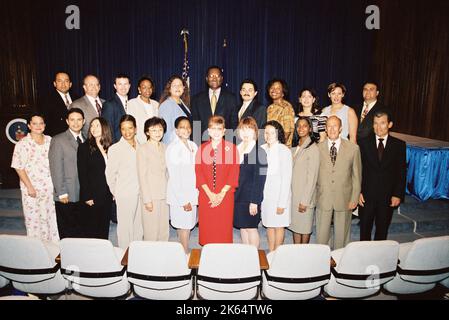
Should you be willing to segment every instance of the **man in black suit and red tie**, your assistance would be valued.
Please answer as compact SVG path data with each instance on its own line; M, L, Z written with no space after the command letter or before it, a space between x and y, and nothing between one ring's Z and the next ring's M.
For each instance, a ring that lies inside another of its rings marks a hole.
M200 93L193 97L191 102L191 106L193 121L201 121L201 136L206 132L202 139L204 141L208 140L207 130L209 118L214 115L224 117L226 127L230 132L238 127L238 116L237 101L235 95L223 88L222 89L223 77L221 68L217 66L212 66L208 68L205 78L208 86L208 90ZM194 127L194 134L195 132L195 125Z
M405 142L396 138L391 136L389 132L393 125L392 118L387 109L375 111L373 122L374 133L359 141L362 161L362 189L359 201L360 235L360 241L370 241L374 223L376 227L374 240L387 240L388 229L392 219L394 209L397 208L404 199L406 183L406 146Z
M361 106L356 107L356 113L359 119L359 124L357 132L357 141L361 140L367 137L371 134L373 134L373 126L374 114L379 110L384 109L388 109L378 100L379 92L378 85L373 82L366 82L363 88L363 97L364 101Z
M55 90L52 90L48 96L43 96L39 98L38 106L45 117L46 121L46 129L45 133L48 135L53 136L66 131L68 128L66 120L66 115L70 105L76 98L71 95L70 91L72 84L70 77L66 72L59 72L55 74L55 79L53 83Z

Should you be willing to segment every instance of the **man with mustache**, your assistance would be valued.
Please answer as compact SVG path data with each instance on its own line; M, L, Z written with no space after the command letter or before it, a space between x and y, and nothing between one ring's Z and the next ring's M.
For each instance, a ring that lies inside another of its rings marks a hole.
M256 83L250 79L246 79L242 81L240 88L240 93L242 100L242 104L239 109L238 116L239 121L247 117L251 117L255 119L257 124L258 128L262 128L267 121L267 112L266 108L258 101L257 96L258 92Z

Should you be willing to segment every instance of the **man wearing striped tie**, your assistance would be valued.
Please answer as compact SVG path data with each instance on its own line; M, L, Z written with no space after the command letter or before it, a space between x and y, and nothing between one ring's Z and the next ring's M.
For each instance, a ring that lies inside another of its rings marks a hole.
M120 120L122 116L127 114L128 94L131 86L130 82L130 78L126 75L122 74L118 74L115 78L114 82L114 86L116 93L111 99L104 103L102 111L102 117L106 119L112 129L113 143L115 143L119 141L121 137L120 126Z
M363 96L364 100L363 104L356 108L356 113L359 118L359 124L357 132L357 140L363 139L367 137L373 133L373 125L374 115L378 110L387 109L382 103L378 101L379 91L377 83L373 82L366 82L363 88Z
M56 72L53 84L55 90L52 90L48 95L39 96L38 104L38 108L45 118L46 128L45 132L47 135L54 136L67 130L68 127L66 121L66 117L67 111L72 101L76 99L70 92L72 85L69 74L65 72Z

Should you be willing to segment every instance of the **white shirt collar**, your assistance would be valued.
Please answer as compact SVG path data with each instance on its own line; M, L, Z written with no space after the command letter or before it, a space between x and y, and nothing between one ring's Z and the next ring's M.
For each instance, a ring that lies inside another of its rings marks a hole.
M116 93L122 103L122 104L125 108L126 106L127 103L126 103L128 100L128 96L126 96L124 97L117 93Z
M215 90L215 94L217 98L217 100L218 102L221 91L221 87ZM209 89L209 99L210 101L214 92L210 87Z
M368 104L365 102L364 103L364 109L368 108L368 110L371 110L373 106L377 103L377 100L374 101Z
M57 90L56 90L63 100L65 104L66 100L65 99L65 95L67 95L67 99L68 99L70 105L72 102L72 100L70 96L70 93L68 92L65 94Z
M86 95L86 96L91 103L96 112L97 112L96 105L95 101L98 101L99 104L102 108L102 103L100 98L98 96L95 98L92 97L88 95Z
M72 134L75 140L77 140L77 137L80 137L81 141L84 142L84 139L81 132L78 134L77 134L74 132L69 128L70 133Z
M341 138L340 136L337 140L333 141L332 142L329 138L328 141L328 148L330 152L330 148L331 148L333 143L335 142L335 147L337 148L337 152L339 151L341 144Z
M389 134L388 136L388 134L384 137L380 137L376 135L376 145L377 147L379 143L379 139L384 139L383 142L383 143L385 147L388 139Z

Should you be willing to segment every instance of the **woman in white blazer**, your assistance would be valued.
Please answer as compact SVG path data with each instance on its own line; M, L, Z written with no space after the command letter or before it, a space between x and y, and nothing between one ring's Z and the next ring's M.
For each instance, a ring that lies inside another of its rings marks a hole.
M299 138L299 142L293 141L294 148L291 149L293 157L292 199L292 205L291 224L289 229L293 232L293 239L295 244L309 244L312 232L316 199L316 190L320 161L319 149L314 140L316 138L313 133L312 123L309 117L299 117L294 130Z
M261 206L262 216L262 223L267 228L267 232L269 251L271 252L284 243L285 227L289 227L291 220L290 210L291 204L292 157L290 149L285 144L285 137L283 127L276 121L268 121L264 127L265 131L264 135L266 143L261 147L266 151L268 165L267 176L264 189L264 198Z
M187 83L180 76L172 76L166 84L160 100L159 113L159 117L164 119L166 121L167 129L162 142L167 145L170 144L176 135L175 128L175 121L180 117L186 117L190 120L192 120L191 112L188 106L189 105L190 97Z
M143 231L141 213L141 204L139 192L139 187L137 171L136 149L138 144L135 138L136 134L136 121L134 117L129 115L125 115L121 118L120 127L122 137L120 141L110 147L108 153L108 160L106 168L106 180L111 192L115 199L117 207L117 228L118 244L120 248L125 249L129 246L129 243L135 240L142 240L143 236Z
M173 227L177 229L178 238L187 253L189 252L189 243L190 231L195 227L197 220L198 191L196 187L195 159L198 148L194 142L189 140L192 131L190 119L186 117L181 117L175 120L176 131L173 139L166 152L166 162L169 175L167 190L167 203L169 203L171 223Z
M139 97L129 100L127 107L127 114L131 115L135 118L137 126L137 140L141 145L147 142L147 138L144 132L144 125L147 120L154 117L158 116L159 103L151 98L154 90L154 83L151 78L147 77L142 77L138 83L138 87Z

